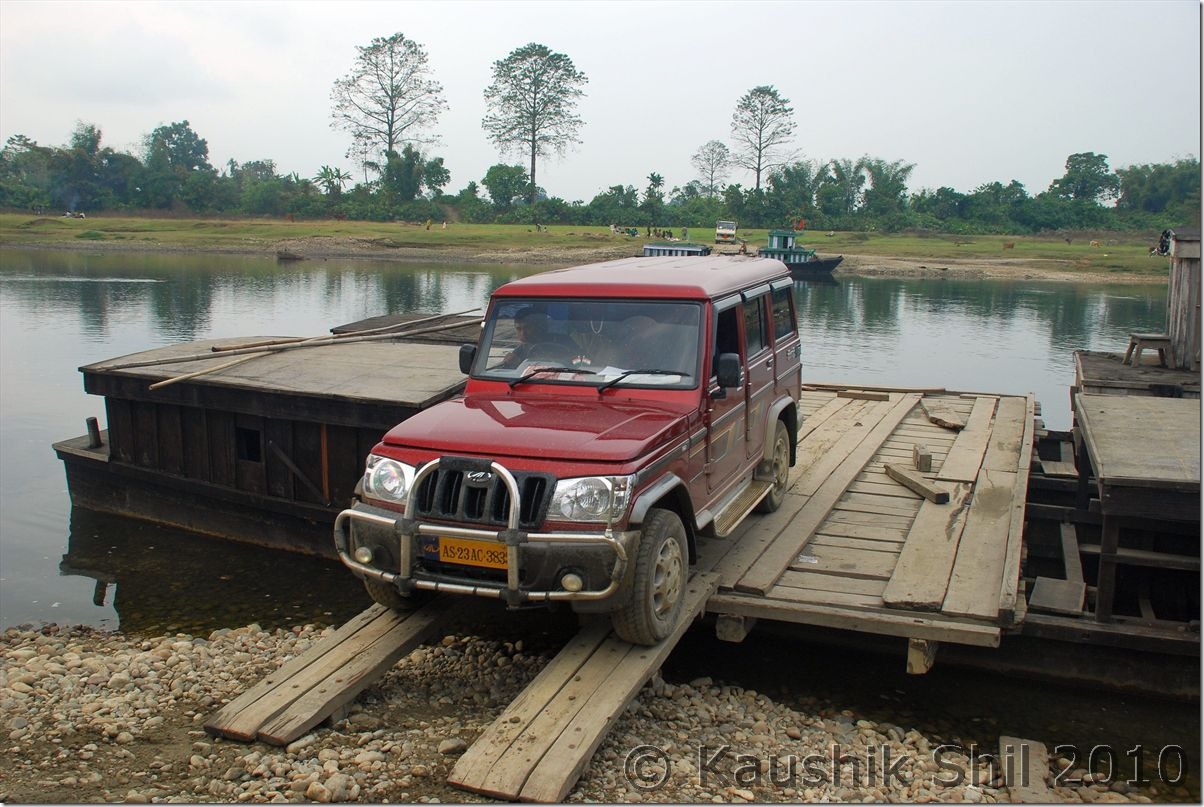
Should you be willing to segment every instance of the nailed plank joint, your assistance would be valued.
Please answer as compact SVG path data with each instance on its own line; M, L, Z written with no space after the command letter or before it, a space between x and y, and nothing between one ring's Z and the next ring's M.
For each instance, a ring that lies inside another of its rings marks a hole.
M927 499L937 504L949 503L950 497L949 491L938 488L926 480L916 472L901 465L887 463L885 466L886 474L896 481Z

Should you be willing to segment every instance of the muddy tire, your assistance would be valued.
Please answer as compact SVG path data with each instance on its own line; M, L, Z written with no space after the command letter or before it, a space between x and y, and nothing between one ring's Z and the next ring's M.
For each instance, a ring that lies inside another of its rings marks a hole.
M689 554L685 528L676 513L653 507L645 519L634 561L634 575L629 599L620 609L612 614L612 627L619 637L634 644L653 645L667 637L676 626L681 616L688 573Z
M773 479L773 483L768 494L757 504L754 511L764 514L775 512L781 505L787 487L790 467L789 431L783 421L777 420L773 442L768 459L771 463Z
M420 596L403 596L392 584L373 578L365 578L363 582L366 590L374 602L399 612L406 612L413 611L421 605L424 598Z

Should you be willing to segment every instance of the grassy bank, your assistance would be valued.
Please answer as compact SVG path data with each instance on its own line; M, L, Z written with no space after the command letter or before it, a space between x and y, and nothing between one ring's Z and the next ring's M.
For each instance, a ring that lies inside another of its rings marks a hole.
M638 254L647 239L642 228L637 236L612 235L606 227L552 226L540 231L529 225L431 224L336 221L289 221L282 219L232 219L160 218L104 215L82 219L0 213L0 246L19 246L209 252L272 253L283 249L304 256L440 259L488 262L543 263L576 263ZM955 273L1005 277L1010 274L1057 279L1155 281L1166 276L1167 259L1149 257L1148 251L1157 233L1079 233L1051 236L970 236L807 231L802 240L824 254L845 254L843 271L879 274ZM751 251L766 242L766 230L740 230ZM690 228L692 240L709 244L713 232L708 228Z

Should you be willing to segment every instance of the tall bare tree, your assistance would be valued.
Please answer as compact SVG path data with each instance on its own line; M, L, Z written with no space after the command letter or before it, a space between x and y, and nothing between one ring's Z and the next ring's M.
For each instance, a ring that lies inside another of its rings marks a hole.
M760 191L762 174L784 162L783 146L788 143L795 131L796 125L792 117L794 111L787 100L772 85L763 85L753 88L740 98L732 117L731 130L735 143L734 162L755 173L755 190Z
M571 143L580 143L577 134L583 122L576 114L577 101L585 94L581 87L589 81L584 73L577 70L569 56L551 51L546 45L531 43L512 51L506 58L493 63L493 82L483 91L489 109L482 122L489 139L502 151L529 154L530 203L535 204L537 191L536 160L552 151L562 154Z
M728 170L732 162L731 152L725 144L717 140L711 140L704 144L691 158L692 164L701 176L708 197L713 198L717 195L717 185L726 179Z
M430 143L433 137L419 138L418 133L434 124L448 105L442 98L443 87L432 79L427 54L421 46L400 33L384 38L374 38L368 46L357 46L357 54L350 73L335 82L332 91L332 128L350 131L354 142L348 155L366 162L371 155L381 155L378 165L383 165L386 156L403 143Z

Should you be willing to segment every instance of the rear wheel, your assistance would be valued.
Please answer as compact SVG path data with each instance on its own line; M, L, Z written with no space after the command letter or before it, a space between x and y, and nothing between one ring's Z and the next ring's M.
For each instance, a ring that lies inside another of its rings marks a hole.
M653 645L667 637L677 625L682 611L688 567L688 548L685 529L677 513L653 507L646 517L635 558L634 577L629 599L612 617L612 626L617 636L634 644Z
M774 439L770 459L773 482L769 492L758 504L755 509L757 513L771 513L776 511L783 501L788 481L790 457L789 432L784 423L779 419L776 423Z
M404 612L412 611L419 607L425 599L422 595L406 596L401 594L396 587L389 583L375 578L365 578L363 582L368 593L374 602L397 611Z

